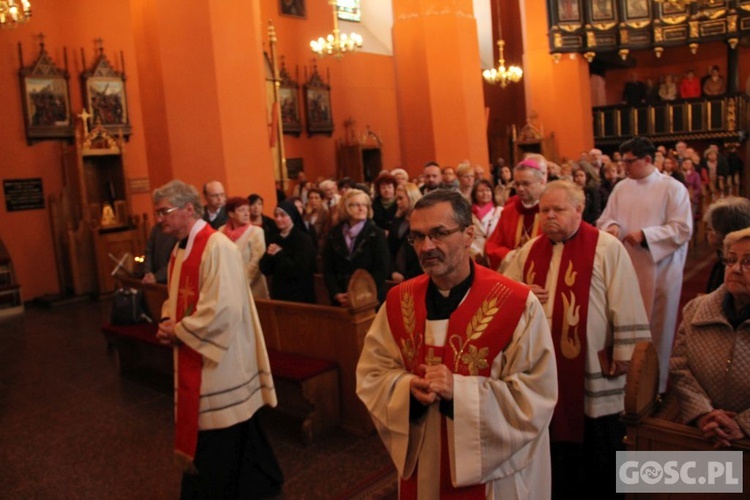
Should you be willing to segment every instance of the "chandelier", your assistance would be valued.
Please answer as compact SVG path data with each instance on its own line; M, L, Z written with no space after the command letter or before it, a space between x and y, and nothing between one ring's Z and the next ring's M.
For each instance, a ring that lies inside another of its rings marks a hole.
M502 37L502 31L500 11L500 3L499 0L496 3L498 34L498 44L499 54L498 67L483 71L483 76L486 81L491 84L498 84L504 89L510 82L515 83L519 82L523 75L523 71L519 66L511 65L506 68L504 56L504 50L505 42Z
M353 52L362 46L363 40L361 35L355 33L347 34L341 34L338 25L338 12L336 0L329 0L329 4L332 6L334 27L332 33L328 34L326 38L321 37L310 42L310 46L313 52L321 56L332 55L337 58L341 58L346 52Z
M29 1L25 0L20 0L20 8L14 0L0 0L0 25L3 28L13 28L20 24L24 23L30 19L31 15L31 6Z

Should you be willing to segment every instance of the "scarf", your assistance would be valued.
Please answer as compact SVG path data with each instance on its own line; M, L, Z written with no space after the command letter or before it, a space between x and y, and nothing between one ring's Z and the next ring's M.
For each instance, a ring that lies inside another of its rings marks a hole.
M222 231L231 241L236 242L246 231L252 227L252 224L238 225L233 219L229 218L227 222Z

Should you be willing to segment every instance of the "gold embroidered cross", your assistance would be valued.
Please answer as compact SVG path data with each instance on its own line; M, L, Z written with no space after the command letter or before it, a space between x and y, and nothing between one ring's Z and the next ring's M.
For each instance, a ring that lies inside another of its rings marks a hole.
M183 315L189 315L188 311L190 298L192 298L195 294L190 285L190 277L188 276L185 281L185 286L179 290L179 295L183 302Z
M442 361L442 357L436 357L434 354L434 348L430 347L427 351L427 354L425 358L425 363L430 366L434 366L439 365Z

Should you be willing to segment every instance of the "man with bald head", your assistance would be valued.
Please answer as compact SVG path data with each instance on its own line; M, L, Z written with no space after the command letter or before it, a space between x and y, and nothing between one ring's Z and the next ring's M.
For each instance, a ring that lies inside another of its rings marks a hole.
M221 182L214 180L206 183L203 187L203 194L206 201L203 212L203 218L213 229L217 229L227 223L228 217L224 206L226 202L226 194L223 186Z
M618 239L584 222L582 218L585 196L581 188L568 180L548 183L540 198L540 224L543 234L524 245L505 273L508 277L529 285L542 304L550 326L558 370L559 397L550 428L552 443L553 498L572 498L587 492L598 498L611 498L615 492L614 475L616 453L626 432L618 417L624 409L625 374L636 343L651 339L648 320L633 266L626 249Z

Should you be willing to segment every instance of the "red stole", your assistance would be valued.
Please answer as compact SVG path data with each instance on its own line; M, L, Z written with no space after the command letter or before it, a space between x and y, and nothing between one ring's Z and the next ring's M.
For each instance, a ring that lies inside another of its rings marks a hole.
M194 471L193 460L197 446L199 405L203 363L201 355L183 343L179 343L175 348L177 352L175 439L175 454L185 470ZM189 255L182 261L179 279L179 295L176 301L176 313L175 324L194 312L200 293L200 263L209 238L215 231L210 225L206 224L194 237ZM176 255L176 250L170 260L170 280L172 279Z
M423 275L405 282L389 291L386 303L387 318L394 338L400 347L405 368L415 374L421 364L433 364L433 357L441 357L443 363L455 374L489 377L491 363L509 343L525 307L528 290L524 285L516 283L482 266L475 266L473 282L467 296L458 308L450 315L445 347L425 346L424 333L427 318L426 297L430 276ZM441 416L441 447L440 498L485 498L485 485L481 484L458 488L451 485L450 461L445 417ZM401 480L401 499L417 498L418 466L411 477Z
M539 204L525 208L519 198L515 195L507 202L496 227L492 234L488 236L485 246L485 252L489 258L491 267L496 270L510 251L520 247L527 242L540 234L539 221Z
M579 443L583 441L584 416L584 395L586 352L586 333L591 279L599 231L583 221L578 232L564 244L555 292L551 330L557 360L559 393L550 428L552 441L571 441ZM545 288L553 250L552 242L544 236L537 239L531 248L524 266L524 282Z

